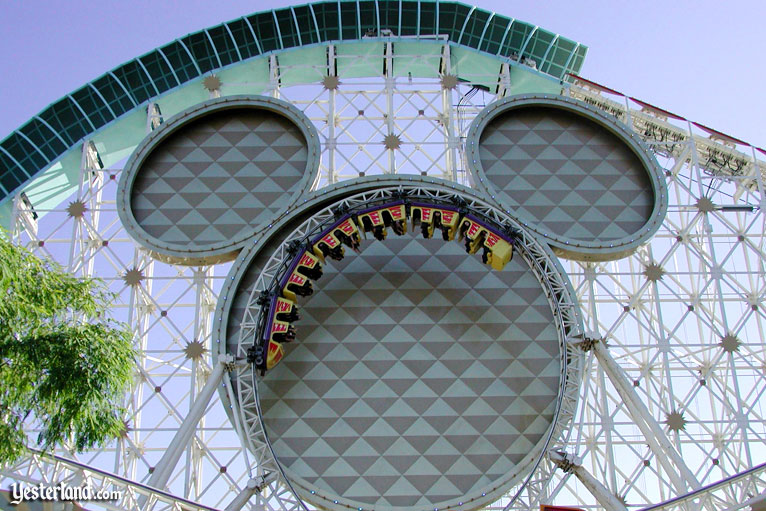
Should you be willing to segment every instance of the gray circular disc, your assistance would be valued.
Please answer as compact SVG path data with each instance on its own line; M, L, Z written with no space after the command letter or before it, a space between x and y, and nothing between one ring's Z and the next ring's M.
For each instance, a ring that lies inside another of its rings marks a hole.
M312 182L318 166L318 143L315 129L299 110L279 100L247 97L212 100L181 114L162 126L139 146L129 162L120 184L118 206L129 232L145 246L178 262L230 258L246 239L281 215Z
M521 257L514 258L503 271L490 271L477 256L466 255L460 243L390 233L384 242L367 239L359 256L349 251L342 262L328 261L314 295L300 303L302 318L297 324L299 340L290 345L283 361L264 377L260 399L265 427L276 454L294 488L307 500L321 507L387 510L447 508L473 509L496 499L519 475L524 475L544 445L554 417L560 385L561 356L553 312L540 283Z
M650 237L660 225L667 208L667 192L655 159L635 136L615 120L593 111L586 105L565 98L519 97L492 104L473 124L469 136L470 162L479 183L507 212L541 235L562 255L577 259L611 259L624 256Z

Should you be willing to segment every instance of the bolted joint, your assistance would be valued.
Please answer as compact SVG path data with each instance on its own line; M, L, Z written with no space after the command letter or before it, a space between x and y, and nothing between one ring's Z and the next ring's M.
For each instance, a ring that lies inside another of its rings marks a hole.
M451 198L451 202L456 206L462 210L462 209L467 208L467 202L461 197L456 195Z
M225 511L240 511L243 509L251 509L248 503L252 496L263 491L272 483L277 480L277 476L276 472L270 472L260 476L254 477L248 480L245 486L241 492L225 509Z
M400 188L391 192L391 197L396 200L403 200L406 202L408 195L405 191Z
M503 226L503 234L509 238L514 242L520 238L522 233L517 229L513 227L509 226Z
M559 450L557 451L548 451L549 459L559 468L566 473L572 473L580 464L580 460L575 456L564 451Z
M606 347L606 344L603 338L598 338L589 336L585 334L581 334L579 335L572 336L567 339L569 344L576 347L580 349L584 352L588 352L592 350L597 343L603 342Z
M269 290L265 290L261 291L257 299L256 300L256 304L261 307L263 307L269 304L272 296Z
M292 240L288 243L287 250L288 256L291 257L295 256L301 248L302 248L303 244L301 241L297 240Z
M248 488L253 490L255 492L260 492L264 490L267 486L276 481L278 477L276 472L269 472L260 476L250 479L247 484Z
M218 360L224 367L224 371L230 372L234 370L237 366L237 362L235 358L230 354L225 354L220 356Z
M345 204L341 204L336 207L332 208L333 216L334 214L335 219L339 219L346 215L349 211L349 207Z

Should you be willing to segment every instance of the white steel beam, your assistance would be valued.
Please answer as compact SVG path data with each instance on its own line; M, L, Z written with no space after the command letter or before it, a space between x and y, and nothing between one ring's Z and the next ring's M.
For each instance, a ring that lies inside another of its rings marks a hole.
M151 133L151 132L159 127L163 121L163 118L158 104L154 102L150 102L147 107L147 120L146 129L147 133Z
M17 221L12 224L12 229L16 237L22 231L27 231L31 237L37 237L38 229L37 216L31 203L24 192L19 192L14 199L14 212L13 216Z
M600 365L624 402L628 411L637 427L640 429L656 458L665 470L673 485L679 493L685 493L689 489L693 490L700 487L699 482L683 461L678 453L644 403L639 399L625 374L609 353L602 341L593 342L592 349Z
M445 174L450 176L453 181L458 182L457 167L458 160L457 149L459 146L459 141L456 137L454 124L455 120L453 105L453 89L441 87L442 104L442 108L446 149L445 156ZM442 65L441 71L442 75L450 75L452 71L451 66L450 45L443 45L441 61Z
M337 88L332 88L328 90L329 101L328 99L327 123L328 129L328 137L326 145L328 153L328 184L332 185L337 181L336 162L336 133L335 129L337 120L336 117L336 100ZM329 45L327 51L328 61L327 76L335 76L336 61L335 60L335 45Z
M579 460L566 453L556 452L550 452L548 457L560 468L566 472L573 473L577 478L588 490L596 499L601 506L607 511L627 511L626 506L605 486L593 476L581 465Z
M209 376L205 385L198 395L188 414L179 428L176 434L160 460L157 464L148 482L149 485L162 490L167 483L171 474L184 451L193 437L196 428L217 388L221 383L225 371L229 371L234 358L228 355L221 357Z
M512 94L511 85L510 65L507 63L503 63L501 66L501 71L499 75L498 90L496 95L498 99L503 98Z
M247 483L245 487L231 502L225 509L225 511L240 511L254 494L261 492L264 488L277 480L277 472L271 472L257 478L251 478Z
M271 54L269 57L269 77L271 92L272 97L279 99L280 95L280 74L278 60L276 54Z
M215 302L209 291L212 284L213 266L194 268L193 278L196 297L194 311L194 342L209 343L211 328L211 312L215 306ZM188 462L185 476L187 497L197 499L203 491L202 473L203 469L202 450L195 442L188 442ZM192 359L192 376L190 380L190 407L193 406L194 401L206 384L203 373L200 369L206 366L201 357ZM206 440L204 435L205 419L204 414L199 421L199 440L204 444ZM212 347L205 344L205 350L209 352Z
M125 433L133 446L141 445L142 439L140 428L142 421L145 387L141 381L148 370L146 354L150 344L149 330L151 323L154 306L152 299L154 287L154 260L145 250L135 247L132 262L132 267L128 269L138 271L143 278L141 285L128 285L130 292L128 304L128 324L132 326L133 332L134 345L137 349L136 368L136 376L137 380L134 392L126 396L125 406L131 419L133 428ZM140 464L141 454L139 449L131 448L124 448L122 473L135 481L138 477L138 468ZM117 473L120 460L116 456L115 463L115 472Z
M165 491L158 491L153 488L120 475L111 473L82 462L52 454L30 449L30 454L26 460L26 464L32 464L43 473L39 479L23 477L10 466L0 469L0 475L10 476L13 480L31 484L44 484L49 485L54 482L65 482L70 486L75 486L80 484L76 478L83 474L93 490L113 492L122 496L116 500L104 500L97 503L100 508L112 511L138 511L143 508L139 506L138 501L150 499L165 509L196 511L219 511L215 508L183 498Z
M766 462L752 468L701 488L697 490L645 508L641 511L684 511L700 509L703 505L708 509L725 509L729 511L750 508L750 511L766 511Z
M395 127L394 117L395 113L394 102L395 78L393 70L393 43L387 42L385 45L385 73L386 111L386 136L398 135L403 139L403 134L394 133ZM396 150L392 149L388 149L388 173L393 174L397 173L396 164Z

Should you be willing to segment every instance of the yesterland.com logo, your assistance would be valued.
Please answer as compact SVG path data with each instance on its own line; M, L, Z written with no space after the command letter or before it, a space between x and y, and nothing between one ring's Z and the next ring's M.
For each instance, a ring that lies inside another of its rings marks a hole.
M10 486L10 504L17 505L22 502L39 500L48 501L79 501L118 500L123 496L121 491L104 489L94 491L90 485L86 484L82 486L70 486L63 482L53 486L46 485L42 483L32 486L13 483Z

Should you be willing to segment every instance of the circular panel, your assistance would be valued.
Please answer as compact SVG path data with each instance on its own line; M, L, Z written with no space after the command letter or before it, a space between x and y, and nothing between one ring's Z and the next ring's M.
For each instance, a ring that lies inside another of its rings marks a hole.
M623 256L654 233L662 221L667 205L665 186L657 177L656 162L634 136L613 120L569 99L518 97L496 103L478 117L471 129L472 166L479 176L479 184L511 214L549 241L563 255L578 259L609 259Z
M638 157L614 135L588 119L568 111L550 108L531 107L516 109L497 116L485 127L480 139L481 162L489 182L497 187L500 199L515 205L517 213L533 218L539 228L557 235L581 241L620 239L639 230L648 219L654 202L649 179Z
M283 361L264 376L260 399L265 427L281 465L301 496L323 508L430 509L464 505L465 510L481 506L497 498L515 478L526 474L545 443L554 416L560 384L560 349L553 313L542 287L522 257L514 257L503 271L490 271L477 256L466 256L461 243L392 234L383 242L367 239L359 256L350 251L341 262L329 261L313 295L301 305L301 319L297 324L299 340L290 345Z
M312 183L318 160L318 143L314 128L301 112L286 103L268 98L239 98L215 99L185 112L163 125L142 143L131 158L121 181L120 212L128 217L125 222L133 236L151 249L172 258L191 259L196 263L202 258L227 258L261 227L277 218Z

